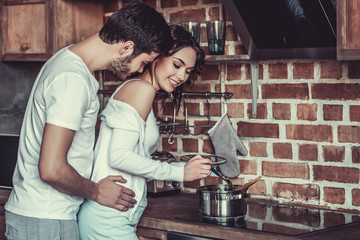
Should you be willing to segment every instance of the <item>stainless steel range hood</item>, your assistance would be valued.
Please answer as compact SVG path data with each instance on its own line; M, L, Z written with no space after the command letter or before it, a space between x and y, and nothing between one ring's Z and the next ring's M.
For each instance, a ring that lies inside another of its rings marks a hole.
M255 60L288 59L336 59L336 0L220 0L226 12L232 21L235 29L242 41L249 55L250 59Z

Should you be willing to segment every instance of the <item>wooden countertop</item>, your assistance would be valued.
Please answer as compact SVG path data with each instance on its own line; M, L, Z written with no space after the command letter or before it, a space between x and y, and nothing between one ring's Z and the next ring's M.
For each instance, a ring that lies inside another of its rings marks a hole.
M188 193L180 193L175 195L170 196L152 197L148 197L148 205L139 223L139 226L149 228L166 231L170 231L192 235L204 236L204 237L230 240L235 239L259 240L263 239L272 240L276 239L281 240L287 239L288 240L321 240L325 239L330 240L356 240L360 239L360 222L331 228L328 230L319 231L298 236L290 236L239 228L226 227L203 223L198 223L180 219L185 216L194 215L198 215L198 199L196 194ZM0 240L4 239L3 236L5 230L4 217L4 206L10 191L6 190L0 189Z
M139 223L139 226L156 229L176 232L213 238L232 240L245 239L249 240L270 239L289 239L318 240L322 239L332 240L339 239L356 240L360 239L360 222L345 225L331 228L327 230L318 231L297 236L292 236L272 233L240 228L236 228L183 220L182 217L192 215L198 215L198 199L196 194L188 193L181 193L172 196L148 197L148 205Z

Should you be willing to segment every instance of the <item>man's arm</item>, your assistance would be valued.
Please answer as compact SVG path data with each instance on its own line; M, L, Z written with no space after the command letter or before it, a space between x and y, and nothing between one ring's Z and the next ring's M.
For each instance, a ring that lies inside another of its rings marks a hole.
M42 180L58 190L72 196L77 196L93 200L103 205L114 208L121 211L127 211L128 209L133 207L136 202L133 198L135 195L133 191L114 182L125 182L127 181L120 176L110 176L96 183L93 182L81 176L67 161L67 155L73 140L75 132L69 129L46 123L44 131L40 155L39 166L39 172Z

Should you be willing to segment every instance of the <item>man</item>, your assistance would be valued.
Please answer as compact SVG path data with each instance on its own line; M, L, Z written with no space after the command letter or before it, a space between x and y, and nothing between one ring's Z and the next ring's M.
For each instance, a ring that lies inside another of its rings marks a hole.
M88 180L92 169L95 126L99 107L99 102L97 97L98 81L93 77L92 72L99 70L110 70L118 79L124 79L130 74L143 71L144 65L152 61L162 52L167 52L171 42L171 36L166 22L162 16L152 8L141 4L129 4L114 13L100 31L87 39L58 51L55 55L46 62L39 73L32 89L21 129L17 162L13 178L13 189L6 205L6 236L10 239L64 239L75 240L79 238L76 217L79 207L85 197L105 206L122 211L126 211L136 203L133 191L117 184L127 182L120 176L110 176L97 183Z

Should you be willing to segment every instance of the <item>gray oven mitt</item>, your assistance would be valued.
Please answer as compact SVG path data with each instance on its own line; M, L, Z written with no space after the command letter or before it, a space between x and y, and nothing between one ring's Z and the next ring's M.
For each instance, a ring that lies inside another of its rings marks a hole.
M237 177L240 173L240 167L239 162L237 156L237 150L241 155L245 156L249 153L241 140L237 135L234 128L233 128L226 112L219 120L208 132L214 147L216 155L225 158L227 162L219 165L221 173L225 176L231 178Z

